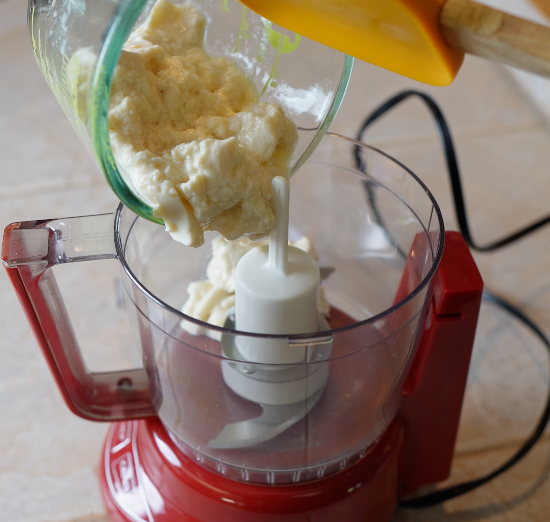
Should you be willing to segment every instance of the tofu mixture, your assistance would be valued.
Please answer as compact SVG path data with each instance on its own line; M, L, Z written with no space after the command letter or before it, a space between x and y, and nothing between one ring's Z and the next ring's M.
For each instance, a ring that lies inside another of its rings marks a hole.
M189 284L187 289L188 297L181 310L184 314L216 326L224 326L228 316L235 303L235 270L238 262L247 252L259 244L248 239L237 241L227 241L220 237L216 237L212 242L212 256L206 268L207 279L193 282ZM182 328L195 335L208 335L218 340L221 336L217 331L207 330L197 324L184 320L180 322ZM314 259L319 259L310 239L305 236L295 242L289 242L289 244L306 252ZM326 317L330 315L330 307L325 298L322 286L320 288L318 312Z
M217 231L230 240L246 237L254 239L265 236L276 223L271 201L271 179L276 176L288 176L289 161L297 141L297 129L278 104L261 103L253 85L231 60L208 55L203 46L206 23L204 15L191 3L176 6L165 0L158 0L146 21L130 35L122 51L113 79L109 110L110 143L119 169L131 183L139 197L154 208L155 215L163 219L167 230L174 239L188 246L197 247L204 243L204 230Z

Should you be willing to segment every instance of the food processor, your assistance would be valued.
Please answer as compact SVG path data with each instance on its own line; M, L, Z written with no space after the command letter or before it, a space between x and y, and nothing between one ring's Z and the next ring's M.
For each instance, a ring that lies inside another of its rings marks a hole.
M335 520L389 522L400 499L421 487L445 479L449 474L483 287L479 272L460 233L445 232L441 212L429 190L413 172L381 151L349 138L326 132L344 94L351 69L351 58L285 30L229 0L198 2L209 18L206 49L236 60L257 87L262 100L279 102L298 126L299 141L291 163L291 191L288 225L283 227L292 242L308 236L316 249L322 289L331 308L328 317L318 316L315 331L264 334L246 322L253 313L230 312L223 327L205 323L181 312L191 282L204 279L214 233L207 233L205 245L194 250L172 240L146 206L126 184L110 149L107 122L110 83L122 45L133 26L143 20L152 4L144 1L48 2L29 1L29 26L37 59L52 90L122 203L110 214L12 223L4 232L2 260L61 393L72 412L86 419L112 422L100 460L100 482L104 500L112 521L321 521ZM52 270L59 264L117 259L120 263L125 302L143 367L124 371L94 372L87 370ZM98 57L87 83L80 82L79 64L70 61L75 49L91 46ZM285 357L258 356L258 347L276 347Z
M189 282L202 278L211 252L208 244L193 250L174 241L159 227L122 206L111 214L10 224L4 235L2 259L60 389L71 410L86 419L114 421L107 437L100 470L104 499L113 520L251 520L333 520L338 515L350 520L389 521L399 498L424 485L444 479L449 473L483 285L469 250L458 233L445 233L441 213L431 193L413 173L385 154L356 141L328 133L291 182L289 238L310 237L319 255L319 265L334 270L321 284L331 308L328 324L315 333L271 335L236 330L231 315L223 328L209 325L180 312ZM119 259L127 309L143 360L143 369L91 374L84 364L51 268L62 263L111 259ZM235 347L249 340L285 344L297 358L277 363L245 359ZM185 323L199 324L204 334L191 334Z

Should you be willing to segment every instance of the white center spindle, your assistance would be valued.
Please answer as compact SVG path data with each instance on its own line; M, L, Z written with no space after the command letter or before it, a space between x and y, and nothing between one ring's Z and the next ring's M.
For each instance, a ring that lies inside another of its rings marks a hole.
M271 182L277 223L270 236L269 246L257 246L240 259L236 269L236 329L242 331L266 334L289 334L310 333L318 331L318 299L320 276L317 263L309 254L297 248L288 245L289 199L289 184L287 178L277 177ZM300 346L290 346L285 339L266 339L240 336L237 340L237 346L244 358L252 362L268 364L286 364L305 362L306 352L305 348Z

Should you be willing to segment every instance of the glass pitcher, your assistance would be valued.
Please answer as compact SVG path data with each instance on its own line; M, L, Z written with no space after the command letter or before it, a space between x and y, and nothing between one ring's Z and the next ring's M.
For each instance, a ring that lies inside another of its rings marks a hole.
M321 319L318 333L270 336L237 331L230 313L224 327L212 326L181 313L189 282L205 279L205 267L211 255L209 242L195 250L173 241L163 228L138 216L122 205L112 214L16 223L5 228L2 258L64 397L74 412L88 419L106 421L158 415L175 444L193 460L227 477L259 484L285 484L311 480L338 472L361 458L394 418L400 404L404 378L413 359L431 292L431 280L441 259L444 238L442 215L431 193L412 172L382 152L346 138L328 133L291 183L290 240L309 237L318 253L320 266L333 271L321 284L331 309L327 322ZM119 260L127 308L143 361L142 369L105 373L89 373L83 361L51 268L59 264L114 258ZM240 337L256 337L280 343L282 339L300 355L293 364L260 364L245 360L236 349Z
M153 0L29 0L28 24L35 56L47 82L77 133L99 165L108 183L122 202L140 216L157 223L163 222L152 215L152 209L137 197L125 182L125 173L119 170L110 146L107 116L112 77L123 45L134 26L143 22L152 8ZM298 128L299 139L291 161L291 173L295 172L311 153L327 130L341 103L349 81L353 59L335 50L286 30L262 18L235 0L194 0L195 4L205 13L209 21L205 39L205 49L213 54L234 60L255 85L262 101L279 103ZM71 60L75 51L88 47L97 58L96 63L84 63L81 59ZM182 4L183 0L170 0Z

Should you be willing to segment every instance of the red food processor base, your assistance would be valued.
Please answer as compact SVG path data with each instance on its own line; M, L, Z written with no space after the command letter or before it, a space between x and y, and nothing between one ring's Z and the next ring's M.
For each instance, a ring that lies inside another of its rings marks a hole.
M206 469L190 459L178 449L157 417L113 423L108 433L100 466L101 490L112 522L310 522L390 522L399 499L423 485L435 483L449 476L483 288L483 283L469 250L459 233L446 232L445 249L439 269L433 280L433 292L425 309L424 330L417 337L416 354L404 383L403 396L398 414L379 439L359 461L337 473L314 481L289 485L258 485L232 480ZM409 256L395 302L408 295L410 284L417 285L415 256Z
M175 446L157 418L136 421L122 421L113 424L109 430L101 463L101 488L107 508L113 522L145 521L180 522L278 522L294 522L312 520L319 522L333 522L344 517L345 522L374 521L389 521L394 511L397 501L397 484L399 455L403 437L403 427L400 421L394 421L374 447L356 464L337 474L308 483L284 486L268 486L248 484L232 480L205 469L188 458Z

